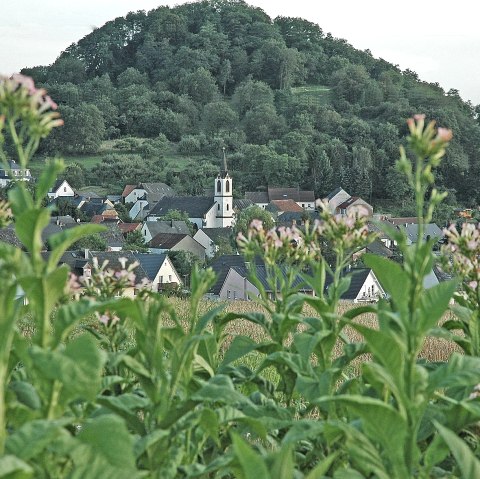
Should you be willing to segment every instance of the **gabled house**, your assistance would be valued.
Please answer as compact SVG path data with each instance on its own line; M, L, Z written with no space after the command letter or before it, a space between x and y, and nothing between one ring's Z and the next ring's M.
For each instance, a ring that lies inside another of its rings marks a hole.
M359 197L351 197L345 201L337 206L334 211L334 214L347 215L355 214L356 213L360 213L361 215L371 217L373 214L373 207L365 201Z
M30 181L33 179L31 174L30 169L24 169L19 166L14 160L9 160L7 169L1 161L0 164L0 187L5 187L12 181L18 180L25 181Z
M186 251L193 254L203 261L205 260L205 249L203 246L190 236L186 234L166 233L159 233L148 244L150 253L164 253L170 251Z
M305 209L300 206L292 199L287 199L285 200L272 200L265 208L265 210L270 212L276 218L278 218L287 212L290 213L304 213Z
M323 200L323 201L327 203L330 211L333 214L338 206L348 200L352 196L340 187L339 187L329 193Z
M151 284L152 291L162 291L170 288L174 288L182 284L181 278L167 254L134 253L134 256L145 272Z
M354 269L348 272L351 274L351 280L349 288L342 296L340 299L355 302L353 303L364 302L373 302L378 301L378 299L386 296L385 292L372 270L368 268L360 268ZM331 277L327 277L325 287L328 288L332 281Z
M57 180L53 186L49 191L47 195L49 199L52 199L68 197L75 197L75 191L67 181L68 180Z
M193 237L197 241L205 248L205 253L208 258L212 258L217 252L219 248L219 244L223 241L230 241L232 233L232 228L204 228L197 231Z
M190 235L191 231L185 221L175 220L168 220L164 221L159 220L155 221L147 221L142 224L141 230L143 239L146 244L154 237L158 234L163 233L168 233L185 234Z
M164 183L159 182L155 183L141 183L137 185L126 185L122 194L122 200L124 204L133 204L129 211L129 218L136 220L143 220L150 211L153 206L164 197L175 196L175 191Z
M265 209L270 202L280 200L292 200L298 204L302 208L308 210L315 210L315 196L313 191L300 190L299 187L295 188L290 188L268 187L267 191L259 192L246 192L244 197L260 207Z

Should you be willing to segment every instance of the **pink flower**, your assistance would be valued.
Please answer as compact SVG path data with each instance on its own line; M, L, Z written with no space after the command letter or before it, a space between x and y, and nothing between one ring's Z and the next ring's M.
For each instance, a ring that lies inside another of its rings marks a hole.
M439 127L437 130L437 140L444 142L447 142L451 140L453 136L453 134L451 130L446 128Z
M250 228L260 231L263 229L263 223L261 220L257 219L253 219L251 223L250 224Z

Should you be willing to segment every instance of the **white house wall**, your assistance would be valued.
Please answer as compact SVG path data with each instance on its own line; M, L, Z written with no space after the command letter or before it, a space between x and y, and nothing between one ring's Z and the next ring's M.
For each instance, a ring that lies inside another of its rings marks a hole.
M354 302L375 301L379 298L384 296L384 292L375 276L372 271L370 271L356 298L355 297Z
M205 253L207 257L212 258L215 254L217 250L216 246L210 238L205 234L203 230L199 229L195 234L193 238L205 248Z
M133 190L125 197L125 203L136 203L138 199L138 198L142 198L146 193L145 189L137 188Z
M219 299L230 300L249 300L251 295L258 296L259 290L255 286L233 269L231 268L228 273L219 294Z

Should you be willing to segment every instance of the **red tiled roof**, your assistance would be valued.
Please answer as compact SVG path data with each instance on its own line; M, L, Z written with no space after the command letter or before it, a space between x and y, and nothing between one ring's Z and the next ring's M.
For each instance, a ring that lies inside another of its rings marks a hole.
M302 212L304 211L302 207L297 204L293 199L288 199L286 200L272 200L271 203L277 207L279 211L286 212Z
M119 223L118 226L120 230L124 235L131 232L135 231L140 228L141 224L141 223L136 222L138 223Z
M122 193L122 197L124 198L128 196L137 186L138 185L126 185Z

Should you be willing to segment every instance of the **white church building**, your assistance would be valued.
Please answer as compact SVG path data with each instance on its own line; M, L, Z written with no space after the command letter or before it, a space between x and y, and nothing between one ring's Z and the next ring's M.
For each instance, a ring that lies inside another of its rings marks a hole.
M227 228L233 226L234 220L233 187L232 179L227 170L226 158L224 152L223 167L217 176L214 181L214 192L213 196L175 196L162 198L149 212L146 221L156 221L162 219L169 211L176 210L187 213L189 220L195 225L197 229L210 228Z

